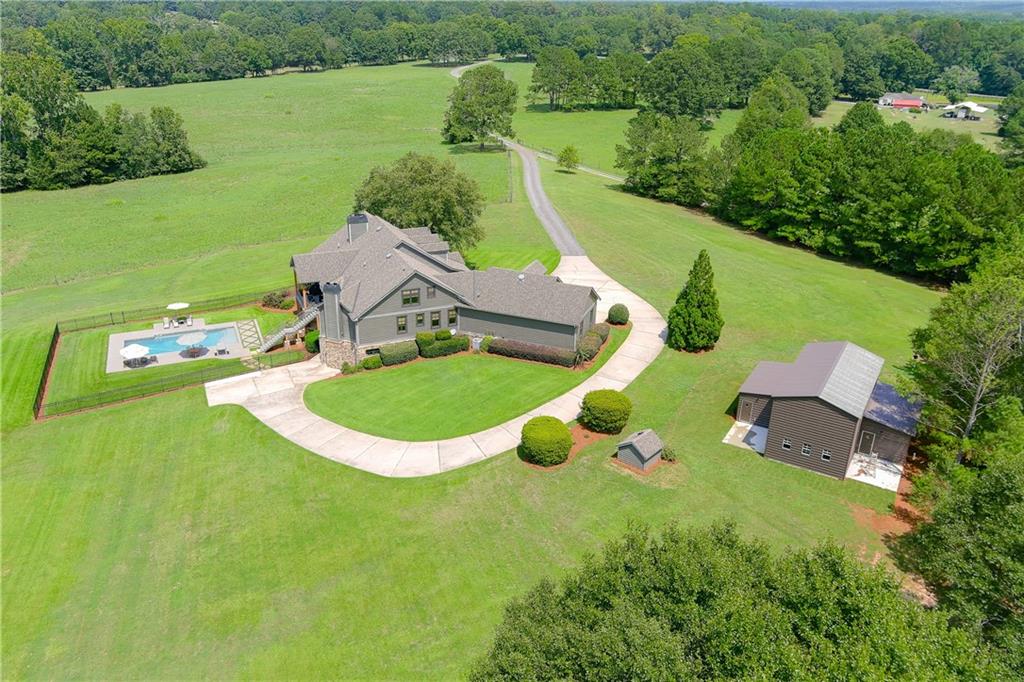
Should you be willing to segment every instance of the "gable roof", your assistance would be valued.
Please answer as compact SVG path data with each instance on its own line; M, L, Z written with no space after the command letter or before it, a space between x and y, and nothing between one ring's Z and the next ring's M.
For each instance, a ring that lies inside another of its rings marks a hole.
M299 283L324 282L337 282L342 285L341 304L353 318L358 318L416 273L435 282L440 274L467 270L461 255L449 253L447 243L439 240L428 228L400 229L373 214L365 213L365 232L361 224L351 230L347 224L310 252L293 256L291 262Z
M884 362L881 358L852 343L842 341L806 344L793 363L760 362L740 388L740 392L775 397L816 397L858 418L862 416L870 398Z
M537 259L535 259L521 270L521 272L532 274L540 274L542 275L547 273L547 267Z
M649 459L663 449L663 444L659 436L651 429L644 429L631 434L618 444L619 449L631 444L645 459Z
M863 416L868 419L910 436L915 436L922 405L907 399L898 393L894 387L878 380L875 385Z
M458 292L470 307L494 313L573 326L579 323L598 297L592 287L564 283L556 277L493 267L485 271L467 271L447 273L439 276L439 280Z

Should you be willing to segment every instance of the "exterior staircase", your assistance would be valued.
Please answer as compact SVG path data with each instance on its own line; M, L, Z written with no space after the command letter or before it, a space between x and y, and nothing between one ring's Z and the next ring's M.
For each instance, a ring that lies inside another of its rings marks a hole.
M317 317L323 309L323 302L314 306L310 306L305 310L292 322L284 325L265 337L259 348L259 352L263 353L268 351L272 348L281 343L288 334L296 333L304 328Z

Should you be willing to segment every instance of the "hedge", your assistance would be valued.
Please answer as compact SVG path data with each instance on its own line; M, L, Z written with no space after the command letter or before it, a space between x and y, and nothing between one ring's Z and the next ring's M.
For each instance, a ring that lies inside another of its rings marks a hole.
M490 346L495 337L492 336L484 336L481 341L479 348L480 351L485 353L488 352Z
M420 354L425 358L434 358L449 355L468 350L470 346L470 340L468 336L463 335L459 335L446 340L440 340L420 350Z
M380 358L384 366L391 366L408 362L414 359L418 356L418 348L416 342L410 340L381 346L380 351Z
M629 310L624 304L616 303L609 310L607 319L609 323L617 325L623 325L627 323L629 319Z
M607 339L610 334L611 328L609 324L602 322L593 325L589 331L598 334L601 338L602 343L607 340Z
M433 334L436 341L445 341L451 339L453 336L450 330L445 329L443 330L439 330Z
M549 416L539 416L531 419L525 423L522 429L522 436L518 451L520 457L527 462L542 466L551 466L559 464L566 460L573 444L572 438L568 427L556 418Z
M435 341L435 337L433 333L429 332L418 332L415 337L415 341L421 353L425 347L432 345Z
M370 370L381 368L383 363L381 357L378 355L370 355L363 359L364 360L360 363L363 369Z
M569 349L499 338L495 338L490 343L487 352L508 357L542 362L569 367L575 366L576 354L573 350Z
M584 397L579 421L592 431L603 433L619 433L625 425L631 413L632 405L628 397L618 391L610 389L604 389L588 392Z
M588 361L594 358L599 352L603 342L600 336L595 332L587 332L580 341L577 351L581 361Z
M310 353L315 353L319 352L319 340L320 332L316 330L311 330L305 334L305 344L306 350Z

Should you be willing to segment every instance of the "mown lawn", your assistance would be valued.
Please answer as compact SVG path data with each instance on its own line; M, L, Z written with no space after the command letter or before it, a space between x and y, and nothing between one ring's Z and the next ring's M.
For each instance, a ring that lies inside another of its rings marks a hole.
M109 335L116 333L152 329L153 322L144 322L63 333L51 374L47 397L48 402L59 401L99 392L122 388L214 367L228 362L237 364L236 360L209 358L174 364L153 366L115 373L107 373L106 368ZM270 333L287 321L295 319L291 312L273 312L254 306L196 314L210 324L255 319L264 334Z
M726 326L716 351L696 356L665 351L627 390L635 409L627 428L652 427L677 451L681 461L640 479L611 464L607 441L590 446L566 468L542 473L524 466L512 452L440 476L408 480L383 479L315 456L279 436L238 406L209 407L200 388L33 424L28 417L53 318L288 285L287 255L313 245L343 217L353 186L336 182L296 201L282 188L274 197L309 217L333 202L322 225L287 233L284 243L261 243L270 234L258 211L281 212L258 193L277 186L301 188L301 152L272 174L286 138L309 139L310 130L280 125L269 140L244 140L267 116L238 90L272 91L289 79L316 84L291 91L292 115L327 97L343 110L374 86L368 72L391 84L388 69L355 69L332 73L109 93L104 97L159 98L186 111L195 87L223 94L225 136L245 147L254 182L250 198L244 171L212 192L248 215L238 218L229 209L211 216L200 238L175 243L179 258L155 252L143 217L193 201L179 178L150 178L127 190L140 202L125 212L123 251L125 271L103 249L104 236L115 229L92 217L123 184L53 194L53 204L24 224L32 195L18 196L18 237L38 236L40 259L81 281L3 296L3 457L0 463L2 662L6 678L231 678L453 679L464 676L472 659L484 653L506 601L543 578L556 578L635 520L697 524L733 517L744 536L761 538L775 548L804 547L830 536L867 560L886 553L878 534L854 521L852 506L886 511L893 495L858 483L834 481L721 444L737 385L758 359L791 360L806 341L848 338L886 357L889 369L909 357L908 332L923 321L939 294L912 283L769 242L690 212L616 192L596 177L560 174L542 165L546 190L596 263L666 313L700 247L710 250ZM379 110L365 103L349 126L366 130L367 147L398 156L410 129L423 124L420 109L441 110L450 85L446 71L407 66L395 90L379 88ZM487 409L471 396L451 407L451 414ZM44 237L59 226L67 251L62 257ZM29 264L18 277L41 282L46 268ZM419 138L444 152L434 131ZM98 246L91 247L86 229L98 229ZM11 217L5 196L5 248ZM531 231L513 212L514 230ZM313 162L324 154L306 145Z
M366 433L402 440L423 441L456 437L486 429L518 416L564 393L593 374L610 358L625 339L628 331L615 328L595 362L585 372L485 354L465 353L450 357L416 361L410 364L317 382L306 388L304 398L310 410L337 423ZM455 406L472 404L475 409L461 409Z
M451 159L479 182L489 205L506 204L517 180L504 153L477 153L472 145L441 145L440 131L448 93L455 83L446 70L407 64L390 67L360 67L317 73L90 93L85 99L96 108L116 102L135 112L166 104L181 114L195 148L210 164L196 172L52 192L21 192L4 196L3 292L64 283L170 263L178 264L196 254L210 255L275 242L286 260L293 243L304 238L312 244L339 227L351 209L354 189L372 167L385 164L412 150ZM501 226L505 217L499 209L497 216L484 216L484 227ZM550 245L527 257L551 257ZM527 241L521 250L538 249Z

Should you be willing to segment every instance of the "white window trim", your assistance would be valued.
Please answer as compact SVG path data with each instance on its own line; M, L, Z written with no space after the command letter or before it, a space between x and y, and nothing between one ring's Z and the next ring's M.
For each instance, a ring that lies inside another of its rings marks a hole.
M783 438L781 444L781 448L788 451L792 449L792 441L787 438Z

